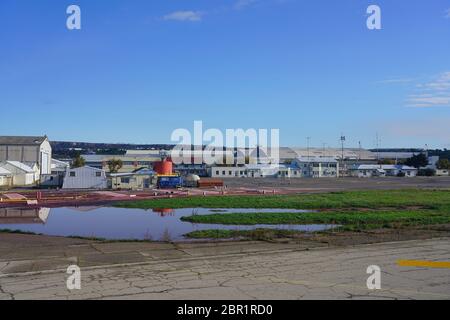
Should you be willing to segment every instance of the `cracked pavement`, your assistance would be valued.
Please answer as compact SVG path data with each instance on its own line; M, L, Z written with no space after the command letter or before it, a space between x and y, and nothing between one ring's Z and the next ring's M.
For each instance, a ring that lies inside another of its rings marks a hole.
M400 259L439 261L450 261L450 238L408 241L344 247L330 247L324 244L308 243L229 242L219 243L183 243L175 244L153 243L103 243L84 240L18 235L1 235L0 240L0 299L205 299L413 299L450 299L450 269L400 267L395 263ZM66 287L66 268L73 263L81 267L81 290L69 291ZM369 265L378 265L381 269L381 290L368 290L366 286L367 277L366 270ZM17 236L26 241L19 241L23 245L17 245Z

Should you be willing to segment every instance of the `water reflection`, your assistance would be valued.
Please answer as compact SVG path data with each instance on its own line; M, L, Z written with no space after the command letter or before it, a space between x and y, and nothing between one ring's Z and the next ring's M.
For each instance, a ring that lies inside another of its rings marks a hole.
M267 228L304 231L308 232L325 230L335 227L331 225L271 225L237 226L206 224L196 224L180 221L181 217L196 214L201 215L214 213L219 214L234 212L246 213L251 212L305 212L301 210L262 209L212 209L196 208L174 209L155 209L151 210L98 207L79 207L75 208L56 208L52 209L44 208L35 209L7 208L0 209L0 229L18 230L56 236L72 236L104 238L113 240L124 239L132 239L162 241L174 241L185 240L183 235L192 231L212 229L241 230L250 230L258 228Z
M34 209L26 208L0 208L0 223L5 225L10 224L45 224L49 216L50 212L50 208L32 208Z

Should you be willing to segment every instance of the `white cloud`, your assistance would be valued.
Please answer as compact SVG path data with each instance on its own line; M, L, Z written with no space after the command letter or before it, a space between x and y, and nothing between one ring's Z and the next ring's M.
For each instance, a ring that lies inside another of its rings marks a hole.
M416 79L410 78L391 78L393 79L389 79L378 81L377 82L377 83L386 84L394 84L409 83L414 81Z
M445 18L450 18L450 8L446 10L446 13Z
M163 20L169 21L167 20L181 21L185 21L192 22L201 21L204 15L204 13L199 11L178 11L174 12L164 16Z
M252 5L261 0L237 0L237 1L234 5L234 9L239 10L243 9Z
M417 85L417 92L409 96L407 100L407 106L412 107L422 108L433 107L450 107L450 72L444 72L437 77L431 81Z

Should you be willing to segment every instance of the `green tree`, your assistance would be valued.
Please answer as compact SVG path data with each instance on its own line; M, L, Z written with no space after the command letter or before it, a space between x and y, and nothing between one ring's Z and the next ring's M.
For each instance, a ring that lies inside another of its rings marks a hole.
M85 159L79 154L77 154L74 159L72 163L72 168L77 168L85 166Z
M447 159L440 159L437 164L437 168L440 169L450 169L450 161Z
M378 164L383 165L395 165L396 163L396 161L392 159L385 159L378 161Z
M122 160L113 158L114 159L109 160L107 163L109 170L112 173L116 173L123 167L123 163Z
M426 155L422 153L421 154L415 155L412 157L406 160L405 164L416 168L424 167L428 165L428 159Z

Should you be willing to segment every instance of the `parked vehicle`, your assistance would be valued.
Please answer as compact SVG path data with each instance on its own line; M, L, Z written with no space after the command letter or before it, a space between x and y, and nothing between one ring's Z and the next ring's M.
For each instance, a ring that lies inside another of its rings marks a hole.
M178 188L182 187L183 183L183 178L179 176L160 176L162 177L158 177L158 187L163 189L170 188Z

